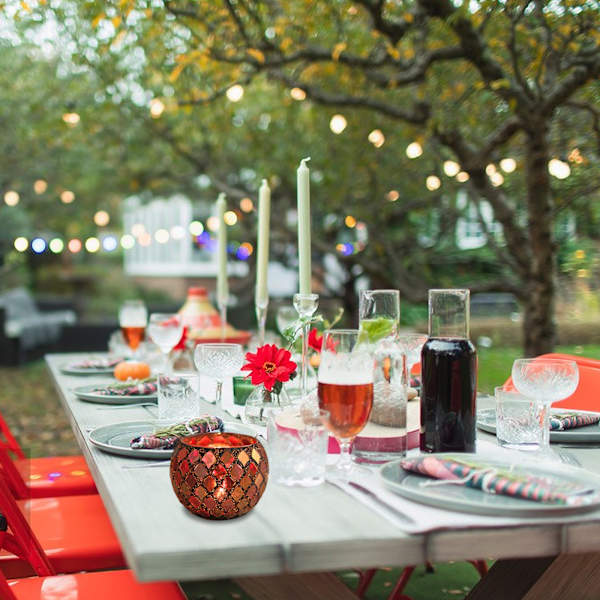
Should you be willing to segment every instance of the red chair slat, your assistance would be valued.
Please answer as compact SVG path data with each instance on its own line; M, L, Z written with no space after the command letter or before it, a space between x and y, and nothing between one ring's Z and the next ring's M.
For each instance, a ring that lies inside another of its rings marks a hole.
M0 412L0 448L3 447L10 451L15 457L23 459L25 456L22 450L11 431L6 422Z

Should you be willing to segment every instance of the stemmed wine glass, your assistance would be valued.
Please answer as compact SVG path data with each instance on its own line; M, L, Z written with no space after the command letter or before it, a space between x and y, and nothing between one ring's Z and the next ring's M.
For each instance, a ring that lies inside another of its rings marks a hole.
M119 310L119 323L123 336L131 351L132 356L136 357L140 343L145 339L145 331L147 323L147 310L142 300L128 300L123 303Z
M298 317L296 309L291 305L282 305L277 309L276 314L276 323L280 333L283 336L287 329L297 321Z
M400 317L400 299L398 290L364 290L360 293L359 300L359 328L367 332L369 341L372 343L377 342L385 338L395 336L398 330Z
M368 343L366 333L359 330L341 329L324 331L320 365L318 373L318 395L320 408L329 411L328 427L340 444L340 456L335 468L340 476L347 478L352 468L352 460L349 448L354 438L367 424L373 404L373 394L374 362L372 345Z
M575 392L579 382L579 374L577 362L564 359L538 358L532 359L518 359L514 361L512 369L512 380L517 391L527 397L535 399L543 408L541 416L543 423L542 437L540 451L549 452L550 420L549 422L550 404L565 399Z
M166 369L170 371L169 353L180 340L183 332L183 326L180 314L152 313L149 318L148 333L151 338L159 347L165 358L166 365Z
M216 395L214 403L220 408L222 408L222 387L224 379L236 375L243 365L244 357L242 346L240 344L226 343L201 343L196 346L194 353L194 362L200 374L214 378L217 382Z

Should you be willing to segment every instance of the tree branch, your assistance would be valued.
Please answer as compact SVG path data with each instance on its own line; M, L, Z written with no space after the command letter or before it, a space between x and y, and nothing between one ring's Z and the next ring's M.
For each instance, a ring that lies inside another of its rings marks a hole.
M384 18L383 11L385 0L357 0L357 3L363 6L369 13L373 23L373 27L378 31L386 36L390 40L393 45L397 44L411 28L413 21L409 20L394 21Z

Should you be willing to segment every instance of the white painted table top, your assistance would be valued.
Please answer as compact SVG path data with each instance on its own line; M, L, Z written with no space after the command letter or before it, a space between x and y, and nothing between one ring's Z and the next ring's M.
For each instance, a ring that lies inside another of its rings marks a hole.
M141 469L123 469L137 460L104 453L89 443L89 429L116 422L152 419L156 409L135 406L110 411L103 405L79 401L71 390L77 386L107 381L107 376L70 376L60 373L60 367L81 355L54 354L45 357L61 400L122 545L128 563L141 581L168 580L197 580L250 575L256 576L294 572L329 571L354 567L421 564L427 561L522 557L600 551L600 522L570 524L438 531L419 535L407 535L388 521L344 492L329 484L311 488L286 487L269 482L263 498L247 516L229 521L210 521L191 515L178 501L171 487L167 465ZM599 472L598 449L568 450L588 469ZM217 412L214 406L206 404L206 412Z

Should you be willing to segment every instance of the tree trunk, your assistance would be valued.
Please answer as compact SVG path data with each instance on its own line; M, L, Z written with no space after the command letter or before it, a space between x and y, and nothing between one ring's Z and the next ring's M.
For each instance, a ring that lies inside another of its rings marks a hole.
M554 351L556 328L554 318L556 287L556 246L553 234L552 203L548 168L549 152L547 123L541 119L532 119L531 126L527 133L526 150L526 179L528 226L532 260L528 280L525 287L526 295L524 306L524 349L526 356L533 356Z

